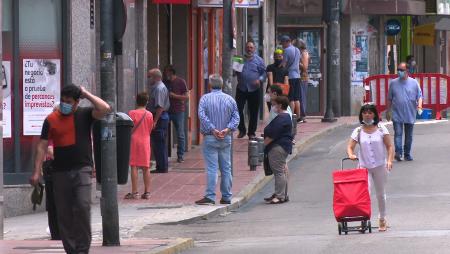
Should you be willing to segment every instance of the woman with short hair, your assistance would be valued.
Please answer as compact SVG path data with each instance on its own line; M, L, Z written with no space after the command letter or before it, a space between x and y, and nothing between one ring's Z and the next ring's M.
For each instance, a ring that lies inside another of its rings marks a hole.
M271 204L280 204L289 201L287 190L288 182L288 169L286 163L287 156L292 153L293 140L292 133L292 121L287 109L289 105L289 99L285 96L278 96L272 100L272 108L278 115L265 127L264 132L265 153L267 154L270 167L273 172L275 180L275 190L272 196L264 199Z

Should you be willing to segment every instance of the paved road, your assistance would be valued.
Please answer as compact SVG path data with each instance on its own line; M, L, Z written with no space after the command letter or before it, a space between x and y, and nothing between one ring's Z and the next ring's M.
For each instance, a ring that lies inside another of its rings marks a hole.
M215 218L210 220L181 225L151 225L140 232L138 236L161 237L187 237L194 238L196 247L185 252L186 254L213 253L269 253L397 253L450 253L450 186L449 182L450 158L450 124L445 122L437 124L417 125L415 129L413 152L415 161L395 163L393 170L389 177L388 192L388 220L391 226L387 232L367 234L356 233L339 236L332 210L332 192L331 173L334 168L339 167L339 160L344 156L347 138L352 128L341 128L314 144L289 165L291 170L290 191L291 202L279 205L265 205L261 198L270 194L273 188L272 181L246 205L233 213ZM376 226L377 209L374 201L372 223Z

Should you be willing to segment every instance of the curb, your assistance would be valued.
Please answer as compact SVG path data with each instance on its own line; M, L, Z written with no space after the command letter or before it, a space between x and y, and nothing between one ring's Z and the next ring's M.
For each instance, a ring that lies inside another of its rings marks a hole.
M211 218L215 217L221 214L225 214L237 209L242 206L246 204L251 197L265 186L269 182L273 179L273 175L266 177L263 171L260 172L244 189L239 192L233 200L232 204L226 206L220 207L206 214L197 216L187 219L181 220L176 222L160 223L158 224L165 225L169 225L186 224L194 222L200 220L207 220ZM349 126L356 125L353 123L340 123L326 128L318 132L313 134L309 137L302 141L296 144L291 155L287 159L287 163L294 159L309 145L314 142L318 140L327 134L338 128L345 126Z
M174 242L167 245L163 245L151 250L147 252L140 252L143 254L176 254L188 249L194 247L194 243L193 239L189 238L176 238Z

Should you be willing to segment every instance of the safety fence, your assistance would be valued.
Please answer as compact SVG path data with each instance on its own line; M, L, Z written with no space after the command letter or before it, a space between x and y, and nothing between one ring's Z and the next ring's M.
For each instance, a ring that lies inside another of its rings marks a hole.
M432 109L439 121L442 117L440 112L450 107L450 90L447 88L450 83L450 76L444 74L432 73L417 73L408 75L417 80L422 91L423 99L423 103L422 107L424 108ZM379 114L386 110L386 104L388 97L389 84L391 80L397 78L398 76L394 74L384 74L380 75L376 75L368 77L364 81L364 87L365 91L364 102L371 102L375 104Z

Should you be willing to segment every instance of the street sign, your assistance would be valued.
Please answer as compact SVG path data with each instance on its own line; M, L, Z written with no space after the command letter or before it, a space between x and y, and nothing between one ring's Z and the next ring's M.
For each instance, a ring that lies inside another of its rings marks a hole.
M389 36L394 36L398 34L401 30L401 24L398 20L394 19L390 19L386 22L385 29L385 33Z

